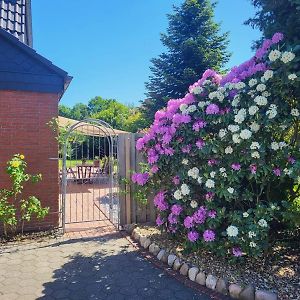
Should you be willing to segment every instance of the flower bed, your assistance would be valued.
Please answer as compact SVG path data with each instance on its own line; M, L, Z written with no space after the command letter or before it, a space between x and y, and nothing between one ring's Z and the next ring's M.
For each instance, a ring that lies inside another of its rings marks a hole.
M133 175L133 182L146 189L153 185L157 193L153 201L158 210L157 225L163 227L171 234L180 235L184 248L192 252L198 249L203 249L234 260L246 257L260 257L269 249L276 238L273 233L289 226L295 229L298 211L294 208L299 196L299 183L300 157L299 152L300 138L299 132L300 128L299 113L300 109L299 66L299 57L295 55L300 48L283 45L283 35L277 32L272 39L265 41L254 57L232 70L223 77L212 70L207 70L201 79L189 88L189 93L182 99L171 99L165 109L156 113L155 120L148 133L136 143L137 149L145 153L149 164L148 171Z
M160 230L152 226L139 225L134 231L141 237L148 237L153 244L157 245L159 249L164 249L171 255L176 255L181 261L182 265L184 261L191 267L199 268L199 272L205 274L206 278L209 273L216 278L221 278L228 282L227 288L232 284L236 285L242 288L252 285L256 290L267 291L272 297L273 293L278 294L278 299L296 299L300 299L300 294L298 285L300 266L299 262L300 258L296 246L294 250L287 248L283 243L273 248L271 254L258 261L253 260L245 262L242 264L235 264L229 263L227 259L217 257L208 251L199 250L189 254L184 251L184 245L177 239L165 233L161 233Z

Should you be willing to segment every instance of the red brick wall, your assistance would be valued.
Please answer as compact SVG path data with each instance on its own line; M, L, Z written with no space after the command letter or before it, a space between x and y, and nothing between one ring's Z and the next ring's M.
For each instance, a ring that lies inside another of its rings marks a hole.
M41 230L56 227L58 224L59 197L58 174L58 161L48 159L58 157L58 145L53 132L46 123L58 115L58 95L52 94L30 92L18 91L0 91L0 188L9 186L9 178L5 171L6 162L16 153L24 154L28 165L28 171L34 174L41 173L43 178L40 183L33 185L29 184L25 186L25 193L28 195L34 195L40 198L42 205L50 207L50 213L44 220L40 221L35 220L26 226L24 230Z

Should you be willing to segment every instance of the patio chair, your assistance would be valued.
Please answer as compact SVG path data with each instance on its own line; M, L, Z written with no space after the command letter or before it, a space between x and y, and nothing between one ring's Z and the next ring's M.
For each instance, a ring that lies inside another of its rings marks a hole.
M102 165L102 167L100 162L99 166L94 166L94 171L92 173L93 179L97 180L104 179L108 179L109 167L109 159L110 158L104 157Z

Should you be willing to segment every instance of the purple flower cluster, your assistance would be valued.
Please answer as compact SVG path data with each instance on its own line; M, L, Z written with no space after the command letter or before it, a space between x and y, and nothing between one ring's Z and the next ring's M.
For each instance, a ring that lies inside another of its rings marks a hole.
M195 242L199 239L199 235L198 232L194 231L190 231L188 234L188 237L189 241L194 242Z
M164 220L159 214L156 219L156 222L157 226L160 226L164 224Z
M239 247L236 247L232 248L232 254L236 257L241 257L243 254L240 248Z
M205 143L203 139L199 139L196 141L196 145L198 149L202 149L205 145Z
M231 166L232 169L236 171L239 171L241 169L241 165L238 163L233 163Z
M255 164L251 164L249 168L250 168L250 170L251 174L256 174L257 170L257 166Z
M180 214L183 210L182 206L178 204L174 204L173 206L172 204L171 210L172 214L176 215L177 216L181 215Z
M141 186L145 185L147 182L149 178L149 173L134 173L131 178L132 182L133 182Z
M168 222L171 224L177 224L178 222L178 220L177 215L170 213L172 214L169 214L168 218Z
M192 228L194 225L194 221L193 217L189 216L187 216L184 220L184 224L185 228Z
M168 204L165 199L165 192L161 191L154 197L154 205L156 206L158 210L163 211L167 210L169 206L168 205Z
M212 201L215 195L215 193L213 192L209 192L205 194L205 199L208 201Z
M180 177L178 176L174 176L172 180L175 185L179 185L180 183Z
M280 168L275 168L274 170L273 168L273 173L278 177L282 176L281 175L281 171Z
M215 232L213 230L207 229L209 230L205 230L203 234L203 238L205 242L210 242L215 240Z
M197 120L193 125L192 129L197 132L201 131L199 130L205 128L207 124L207 122L203 120Z
M209 218L213 218L212 219L216 218L217 214L218 213L214 210L212 210L208 211L208 214L207 214Z
M219 114L220 113L220 109L218 105L216 104L209 104L206 109L206 111L205 111L207 115Z
M207 209L203 206L201 206L193 215L193 219L196 224L203 224L205 222L207 215Z

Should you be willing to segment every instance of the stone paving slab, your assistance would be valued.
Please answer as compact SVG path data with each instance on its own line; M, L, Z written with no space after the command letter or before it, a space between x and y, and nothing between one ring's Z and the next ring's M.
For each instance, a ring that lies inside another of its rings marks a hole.
M19 299L23 300L44 299L77 299L81 300L92 299L128 299L132 300L137 299L194 299L205 300L212 299L205 295L201 295L196 291L184 285L166 274L143 257L126 239L116 232L97 237L72 238L66 237L39 242L33 242L24 245L0 246L0 300Z

